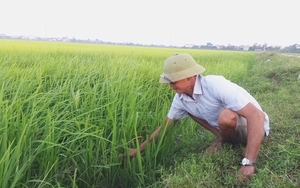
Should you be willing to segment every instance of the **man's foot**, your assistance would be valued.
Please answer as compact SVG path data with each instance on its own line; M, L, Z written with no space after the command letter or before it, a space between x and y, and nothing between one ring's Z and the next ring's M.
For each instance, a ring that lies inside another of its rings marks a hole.
M217 139L219 140L216 140L208 149L207 147L207 151L212 152L216 151L220 151L222 146L222 144L221 140Z

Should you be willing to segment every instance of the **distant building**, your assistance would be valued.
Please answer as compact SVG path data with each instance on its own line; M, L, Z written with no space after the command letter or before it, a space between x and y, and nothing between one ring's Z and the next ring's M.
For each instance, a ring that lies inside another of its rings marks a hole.
M242 47L244 51L248 51L250 47L249 45L245 46L242 46Z
M197 45L192 44L185 44L184 47L189 48L191 48Z
M218 49L222 49L224 47L221 45L217 45L216 48Z

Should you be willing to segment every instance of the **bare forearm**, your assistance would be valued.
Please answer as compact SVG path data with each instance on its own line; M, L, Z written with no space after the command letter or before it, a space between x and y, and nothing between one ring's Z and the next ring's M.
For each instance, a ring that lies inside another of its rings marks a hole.
M149 139L149 143L152 143L154 138L158 135L161 129L161 126L157 128L151 135ZM144 141L140 146L140 151L143 151L145 149L147 142L148 141Z
M259 152L260 147L264 132L264 114L262 113L258 113L256 116L248 119L248 128L247 133L248 131L247 145L246 150L245 157L252 161L256 161L257 156Z
M140 151L143 151L145 148L148 142L149 144L153 142L154 138L158 136L162 128L162 126L159 126L151 135L149 139L149 142L145 141L140 145ZM172 120L168 118L166 120L166 126L169 126L172 122ZM173 124L176 124L177 122L177 120L175 120L174 119Z
M248 103L245 107L238 111L236 112L240 115L246 118L247 120L247 143L245 157L254 162L256 160L260 147L261 142L264 135L264 122L265 114L251 103Z
M211 132L219 139L221 139L221 135L220 134L219 129L216 128L210 125L209 124L209 123L204 120L198 118L190 114L189 114L191 118L203 127Z

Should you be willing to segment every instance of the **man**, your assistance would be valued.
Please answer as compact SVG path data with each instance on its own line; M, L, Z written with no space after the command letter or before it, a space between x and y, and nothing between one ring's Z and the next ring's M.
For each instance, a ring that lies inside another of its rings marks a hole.
M169 126L174 120L174 123L183 118L189 115L194 120L206 129L212 132L217 138L215 142L207 149L211 151L220 148L221 144L225 142L235 143L240 142L247 144L245 153L239 173L243 177L247 180L255 173L255 163L259 150L261 142L265 136L269 136L269 119L267 114L263 112L257 101L244 89L221 76L212 76L214 75L205 76L199 75L205 71L205 68L195 62L195 60L189 54L175 54L164 61L163 73L159 81L161 83L168 83L176 92L165 123ZM159 133L162 127L158 127L152 134L149 140L150 144ZM136 156L136 149L130 149L130 156ZM140 145L140 150L143 151L147 143L146 141Z

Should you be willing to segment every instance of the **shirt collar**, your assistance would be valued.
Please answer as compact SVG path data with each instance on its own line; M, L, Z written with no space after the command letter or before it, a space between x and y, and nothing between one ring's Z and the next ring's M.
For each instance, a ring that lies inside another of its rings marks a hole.
M193 94L202 94L202 86L201 82L202 76L201 75L197 75L195 84Z
M196 76L196 79L193 92L193 97L195 100L196 96L197 95L198 95L202 94L201 81L202 77L200 74ZM189 96L183 93L184 94L179 94L179 98L181 99L188 100L192 100Z

